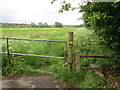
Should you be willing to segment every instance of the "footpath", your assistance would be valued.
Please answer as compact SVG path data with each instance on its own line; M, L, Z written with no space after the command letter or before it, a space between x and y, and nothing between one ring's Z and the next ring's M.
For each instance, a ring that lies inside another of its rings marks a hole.
M52 76L50 75L17 75L15 76L11 76L13 77L7 76L2 76L0 80L2 82L0 83L2 86L2 88L74 88L74 86L63 82L61 82L54 80Z

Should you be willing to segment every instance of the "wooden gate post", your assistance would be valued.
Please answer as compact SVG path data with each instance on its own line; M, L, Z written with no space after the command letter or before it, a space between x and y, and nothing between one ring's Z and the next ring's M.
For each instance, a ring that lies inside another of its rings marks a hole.
M80 68L80 51L78 50L76 50L76 70L79 70Z
M9 46L9 40L8 42L9 39L7 37L7 47L8 59L8 64L10 64L10 57Z
M72 51L73 45L73 32L69 32L69 37L68 50L68 63L70 66L71 71L72 69L72 64L73 62L72 57L72 53L73 49Z

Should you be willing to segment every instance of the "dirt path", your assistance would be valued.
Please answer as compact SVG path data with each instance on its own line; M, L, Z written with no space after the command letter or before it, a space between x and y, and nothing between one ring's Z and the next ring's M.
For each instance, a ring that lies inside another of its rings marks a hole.
M2 88L75 88L71 85L66 83L62 83L55 80L53 78L51 75L40 75L36 76L24 76L20 77L22 76L7 77L2 77Z

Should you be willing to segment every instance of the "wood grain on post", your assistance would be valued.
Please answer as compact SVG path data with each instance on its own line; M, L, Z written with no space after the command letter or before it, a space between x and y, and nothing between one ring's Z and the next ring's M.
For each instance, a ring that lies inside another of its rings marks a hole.
M79 70L80 68L80 51L78 50L76 50L76 70Z
M7 37L7 47L8 59L8 64L10 64L10 57L9 46L9 39Z
M73 43L73 32L69 32L69 37L68 50L68 62L70 65L70 69L72 69L72 61L73 63L72 59L72 55L73 49L72 51Z

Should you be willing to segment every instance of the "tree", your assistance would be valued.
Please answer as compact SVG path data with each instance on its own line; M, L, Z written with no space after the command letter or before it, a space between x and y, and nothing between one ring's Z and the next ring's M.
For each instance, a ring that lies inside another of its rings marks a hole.
M63 27L62 23L58 22L55 22L55 27Z
M44 26L45 28L49 27L49 26L45 21Z
M39 22L38 25L39 28L43 28L44 26L42 22Z
M109 47L112 50L119 54L120 54L120 22L119 24L120 18L120 2L118 3L117 1L116 3L112 2L92 2L90 3L90 2L85 5L86 6L81 6L81 12L84 12L83 16L84 20L85 23L87 27L93 28L98 36L103 38L105 41L105 46L106 44L108 48Z
M37 27L37 25L33 22L31 22L31 26L33 27Z

